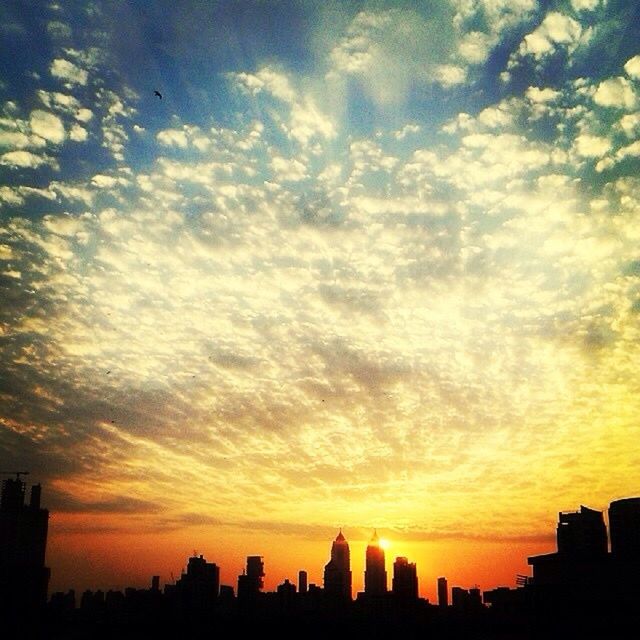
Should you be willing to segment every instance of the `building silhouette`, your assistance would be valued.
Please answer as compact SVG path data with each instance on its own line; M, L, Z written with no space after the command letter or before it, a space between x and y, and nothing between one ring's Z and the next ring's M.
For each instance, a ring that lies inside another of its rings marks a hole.
M387 575L385 567L385 556L384 549L380 546L380 542L376 531L374 530L373 536L366 549L366 560L364 580L365 585L364 589L364 593L368 595L375 596L381 595L387 593Z
M609 508L609 522L611 545L611 553L614 559L621 561L640 562L640 497L631 497L611 502Z
M247 556L246 570L238 578L238 598L243 601L253 601L257 599L263 588L265 575L263 557L261 556Z
M194 555L188 559L188 563L186 569L175 584L166 587L165 592L173 596L184 610L194 612L211 610L218 596L220 584L219 577L219 567L214 563L207 562L202 555L198 556ZM153 577L152 583L152 591L157 591L159 585Z
M586 557L600 557L607 554L607 533L602 512L582 506L578 512L560 512L557 528L557 546L559 554Z
M438 603L440 607L447 607L449 603L448 592L448 585L446 577L439 577L437 580L437 589Z
M418 597L418 581L416 567L416 563L409 563L407 557L397 557L393 566L392 592L396 597L407 600L416 600Z
M607 552L607 533L602 512L582 506L578 512L560 512L557 528L557 552L530 557L527 562L533 567L533 583L536 587L539 600L551 602L555 601L601 599L606 584L609 588L610 559Z
M325 567L324 589L308 583L306 571L299 571L299 589L287 579L271 593L263 593L264 565L262 556L249 556L243 573L238 580L238 598L230 586L219 586L219 568L201 555L191 557L179 580L161 591L159 576L151 576L151 588L83 592L77 609L75 592L53 594L45 616L36 624L37 636L24 631L24 615L19 621L20 634L3 635L5 618L0 615L0 636L30 638L237 637L268 636L318 638L336 637L445 638L602 638L633 637L640 627L639 589L640 563L640 497L613 501L608 511L611 528L611 553L606 548L607 533L603 513L583 506L576 512L559 512L556 552L528 558L534 577L517 576L515 589L499 587L483 594L477 586L466 589L455 585L451 590L451 608L446 577L437 579L438 607L418 597L417 567L405 557L395 558L391 593L387 592L385 557L375 530L366 552L365 591L352 602L349 546L341 531L331 545L331 558ZM16 514L26 510L41 511L39 486L27 507L24 503L25 486L17 480L4 483L0 513L3 570L10 555L6 550L11 539L16 556ZM43 570L46 530L36 528L36 546ZM17 604L29 594L25 590L9 593L4 594Z
M306 571L300 570L298 574L298 590L300 594L306 594L308 590L308 576Z
M352 600L352 573L350 567L350 553L349 546L341 530L331 546L331 557L324 569L324 590L328 598L338 599L348 601Z
M21 472L14 478L3 480L0 501L0 611L14 616L37 615L46 603L50 571L45 565L49 512L41 507L41 486L38 484L31 487L29 504L25 503L26 485L20 478Z

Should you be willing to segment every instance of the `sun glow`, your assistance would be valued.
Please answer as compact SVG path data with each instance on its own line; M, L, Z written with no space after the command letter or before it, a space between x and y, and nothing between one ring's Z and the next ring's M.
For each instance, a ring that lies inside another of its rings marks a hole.
M389 540L384 538L380 538L379 541L379 545L382 549L386 550L390 548L391 544Z

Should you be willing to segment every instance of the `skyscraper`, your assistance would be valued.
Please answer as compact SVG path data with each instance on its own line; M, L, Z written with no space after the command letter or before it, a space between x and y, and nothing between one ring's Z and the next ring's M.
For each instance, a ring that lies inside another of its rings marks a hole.
M261 591L264 585L263 579L265 575L264 568L264 564L262 556L248 556L247 559L246 571L238 577L238 598L241 600L253 600L257 598Z
M611 502L609 509L609 519L611 546L611 553L615 560L640 562L640 497L631 497Z
M300 594L306 594L308 590L308 576L306 570L300 570L298 574L298 590Z
M418 581L415 563L409 563L407 557L397 557L394 563L393 568L392 591L395 596L404 600L414 600L418 598Z
M3 482L0 503L0 609L14 615L35 614L46 602L50 571L45 565L45 556L47 539L49 511L40 507L41 489L40 484L32 486L29 505L25 504L26 486L17 473L16 479L8 479Z
M187 571L182 573L181 577L176 583L173 591L179 595L182 603L189 611L201 611L209 609L213 606L219 592L219 567L214 563L207 562L202 555L194 556L188 559Z
M341 531L332 543L331 554L331 558L325 566L324 573L324 585L325 593L331 597L347 600L351 600L352 596L352 574L350 568L350 552L348 544Z
M385 568L385 557L384 550L381 546L375 529L372 538L366 550L365 586L364 593L370 595L380 595L387 592L387 574Z
M448 597L448 585L446 577L439 577L437 580L437 587L438 603L440 607L447 607L449 602Z

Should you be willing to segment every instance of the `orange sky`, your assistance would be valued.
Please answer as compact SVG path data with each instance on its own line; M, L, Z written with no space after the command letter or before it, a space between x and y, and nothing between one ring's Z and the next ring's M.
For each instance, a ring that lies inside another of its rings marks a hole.
M56 533L65 523L65 517L53 516L47 557L52 570L51 591L73 587L80 591L86 588L121 589L127 586L146 587L152 574L160 574L162 583L171 582L171 572L176 580L185 566L187 557L195 551L221 567L221 583L237 587L237 577L242 570L247 555L263 555L266 569L265 588L271 591L286 578L296 583L299 569L307 570L310 583L322 584L323 568L329 557L332 538L322 540L279 533L270 535L262 531L250 532L225 528L195 527L187 532L158 534L139 532L124 535L120 533ZM470 587L477 584L484 590L499 585L515 586L515 573L529 574L526 556L554 550L554 541L514 542L475 540L406 541L392 537L393 532L381 530L389 542L386 557L389 587L391 587L392 564L395 557L404 555L417 564L420 595L434 601L436 578L443 575L448 578L450 586ZM364 557L367 539L349 538L354 594L363 588Z

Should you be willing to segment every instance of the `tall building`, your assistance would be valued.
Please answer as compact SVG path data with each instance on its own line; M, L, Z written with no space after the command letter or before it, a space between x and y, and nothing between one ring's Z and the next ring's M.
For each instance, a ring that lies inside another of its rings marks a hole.
M437 580L437 587L438 603L440 607L447 607L449 602L448 595L448 586L446 577L439 577Z
M29 505L25 503L26 486L17 473L16 479L10 478L3 481L0 502L0 612L5 611L13 615L37 613L46 603L50 569L45 566L49 511L40 507L41 489L40 484L32 486Z
M306 571L300 569L298 576L298 590L300 594L306 594L308 590L308 576Z
M393 566L392 591L396 597L407 600L413 600L418 599L418 583L416 567L415 563L409 563L407 557L397 557Z
M324 585L325 593L330 597L342 599L351 601L352 595L352 574L350 568L350 552L348 544L341 531L332 543L331 554L331 558L325 566L324 573Z
M578 512L560 512L557 528L557 546L559 554L578 557L588 557L592 558L606 556L607 552L607 533L602 512L582 506Z
M177 594L182 604L188 610L199 611L210 609L214 604L219 592L219 567L214 563L208 563L201 554L200 556L189 557L186 571L182 573L181 577L176 583L173 592Z
M380 595L387 592L387 575L385 567L385 558L384 549L380 546L380 542L375 529L372 538L366 550L365 586L364 590L365 594L372 595Z
M241 600L252 600L257 598L261 591L264 585L263 579L265 575L263 557L261 556L248 556L245 572L238 577L238 598Z
M612 555L616 560L640 562L640 497L632 497L613 501L609 507L609 523Z

